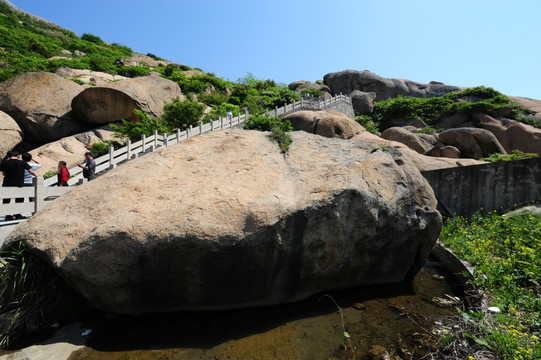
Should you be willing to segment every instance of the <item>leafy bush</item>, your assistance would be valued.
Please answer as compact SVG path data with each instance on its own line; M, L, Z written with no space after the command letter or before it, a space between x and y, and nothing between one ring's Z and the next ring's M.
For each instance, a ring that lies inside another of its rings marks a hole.
M154 129L161 133L171 134L172 133L166 122L157 118L149 116L149 115L139 110L135 109L134 112L139 118L140 122L131 122L123 119L121 126L114 124L109 125L114 131L115 137L123 139L127 138L133 142L139 141L141 139L141 135L150 136L154 134Z
M109 150L109 146L110 148L112 146L115 150L120 148L125 145L123 145L116 141L104 141L100 140L93 143L92 143L89 149L92 153L94 157L95 158L108 154Z
M496 162L509 161L522 160L534 158L538 158L539 156L538 154L534 153L526 153L516 149L514 150L513 150L511 154L506 154L496 153L492 154L487 158L482 158L479 160L483 161Z
M95 43L95 44L102 45L104 44L103 40L99 37L95 35L87 33L83 33L81 37L81 40L83 40Z
M264 116L265 115L250 115L248 119L244 124L244 129L248 130L271 131L275 128L281 129L283 132L294 131L294 129L289 120L282 120L281 118Z
M165 105L163 109L164 113L162 117L163 120L170 128L184 130L191 125L194 126L199 123L204 113L206 106L197 102L191 101L190 100L182 101L178 98L176 98L170 103Z
M371 116L367 115L364 114L360 115L357 114L354 118L355 121L361 125L369 132L375 134L379 134L379 131L378 124L374 122Z
M434 134L442 131L442 129L438 130L434 128L430 127L426 127L424 128L418 129L413 131L414 133L427 134Z
M324 96L324 92L320 90L315 88L310 88L312 89L308 89L302 90L300 91L301 95L310 95L319 98Z
M220 117L225 118L227 114L228 111L231 111L233 116L234 117L238 116L240 112L240 108L239 106L227 103L223 103L221 104L212 108L212 109L205 117L206 120L215 120L219 118Z

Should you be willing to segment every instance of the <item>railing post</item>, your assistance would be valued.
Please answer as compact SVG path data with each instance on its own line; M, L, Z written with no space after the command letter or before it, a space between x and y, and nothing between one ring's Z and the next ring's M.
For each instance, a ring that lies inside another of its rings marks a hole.
M321 108L321 99L319 96L317 101L318 103L318 110L322 109Z
M163 133L163 145L164 147L168 147L168 138L166 133Z
M180 130L181 129L177 128L176 135L176 139L177 143L180 142Z
M229 128L233 127L232 126L232 118L227 119L229 120Z
M300 106L301 104L301 109L303 109L304 104L304 100L301 94L301 99L300 104L301 102Z
M278 117L278 106L275 106L274 113L274 117Z
M191 135L192 129L192 125L190 125L188 129L187 127L187 137L188 139Z
M141 141L142 143L141 148L143 154L146 150L146 137L143 133L141 136Z
M158 135L158 131L156 130L154 130L154 140L153 145L154 143L154 148L157 148L158 146L157 139Z
M210 122L211 126L211 132L215 131L214 130L214 122L211 118Z
M110 166L109 164L109 169L113 169L117 166L116 165L114 157L114 147L112 146L110 146L108 150L109 154L109 160Z
M34 213L38 212L45 204L44 198L45 196L45 191L43 181L44 181L43 177L35 177L31 180L33 181L34 193Z
M222 117L219 117L220 123L220 128L223 129L224 127L224 122Z
M237 116L238 120L238 125L242 124L241 123L240 110Z
M126 143L127 153L127 160L129 160L130 159L132 154L130 153L132 153L131 148L131 141L129 140L128 139Z
M202 127L203 123L201 122L200 121L199 128L199 134L202 134Z

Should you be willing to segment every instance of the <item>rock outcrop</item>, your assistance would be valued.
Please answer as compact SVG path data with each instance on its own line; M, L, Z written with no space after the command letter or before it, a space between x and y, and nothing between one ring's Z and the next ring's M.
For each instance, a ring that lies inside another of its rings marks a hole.
M508 153L509 153L516 149L524 152L541 154L541 129L535 128L529 125L512 120L506 119L497 120L490 116L485 114L475 114L476 118L484 129L488 130L495 135L499 142Z
M384 78L367 70L363 71L351 70L346 70L338 72L330 73L324 76L324 82L331 90L333 94L349 94L356 90L364 92L372 92L376 93L376 101L395 97L400 95L405 96L425 98L439 96L452 92L465 90L464 88L433 82L429 84L422 84L409 80Z
M438 143L438 139L437 135L431 134L426 134L414 133L405 128L401 127L392 127L385 130L380 136L384 139L401 142L402 143L421 154L425 153L431 149Z
M111 171L90 183L75 188L17 227L6 241L12 244L22 239L30 250L46 260L82 295L95 307L117 313L235 308L297 301L320 292L366 284L399 282L414 275L424 263L440 231L441 221L432 189L410 161L394 150L373 151L373 144L326 138L301 132L291 133L293 140L287 156L281 154L277 145L269 140L269 134L255 131L232 130L194 137L179 144L132 161Z
M7 152L11 150L23 140L23 134L21 130L16 121L4 112L0 111L0 161Z
M295 130L299 130L323 136L328 138L333 137L345 139L349 139L360 133L366 131L363 127L355 121L343 114L335 111L330 110L328 111L300 111L289 114L284 117L284 120L289 120Z
M0 84L0 109L10 115L18 124L22 130L26 139L33 142L42 143L50 142L64 137L90 129L92 125L79 120L74 115L71 108L71 100L82 91L83 87L71 81L51 73L37 72L23 74L10 79Z
M373 114L373 105L376 97L376 93L372 92L364 92L357 90L353 90L349 95L352 101L352 105L355 110L361 114Z
M114 75L102 72L95 71L83 69L74 69L63 67L56 70L55 74L70 80L82 82L82 83L95 86L100 86L116 81L129 79L126 77L118 75Z
M173 81L156 76L146 76L105 84L100 87L92 87L86 89L73 99L72 106L75 113L81 118L90 123L97 124L106 124L124 119L131 121L138 121L137 116L132 112L135 108L155 117L161 117L164 104L170 102L177 97L183 99L180 87Z
M494 135L488 130L476 128L458 128L456 129L450 129L443 132L438 135L440 142L444 144L456 147L460 152L463 157L474 159L479 159L483 157L487 157L495 153L507 154L505 150Z

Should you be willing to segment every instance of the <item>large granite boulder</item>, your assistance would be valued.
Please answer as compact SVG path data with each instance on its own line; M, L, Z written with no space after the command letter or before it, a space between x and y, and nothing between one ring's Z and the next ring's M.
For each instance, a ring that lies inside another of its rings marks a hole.
M385 130L380 136L384 139L401 142L412 149L421 154L425 153L434 147L438 142L438 136L434 134L430 134L414 133L407 129L403 127L392 127Z
M508 153L512 152L514 150L519 150L524 152L541 154L541 130L532 126L512 120L506 119L497 120L490 116L485 114L475 114L476 119L480 122L481 126L495 135L499 142Z
M95 307L117 313L238 308L297 301L321 292L366 284L399 282L412 277L423 265L440 231L442 222L431 187L408 159L392 149L374 151L372 144L318 136L302 132L291 132L293 140L287 155L282 154L275 142L270 141L270 134L255 131L233 130L216 132L196 137L129 162L84 185L73 189L18 226L6 241L8 245L24 241L30 250L44 259Z
M87 85L82 86L99 86L107 84L112 82L129 79L127 77L119 75L114 75L102 72L95 71L84 69L73 69L66 67L61 67L55 71L55 74L70 80L81 82Z
M18 123L28 140L39 143L44 143L52 141L90 129L92 125L80 120L74 116L71 107L71 100L82 91L83 87L71 81L51 73L37 72L23 74L10 79L0 84L0 109L8 114Z
M11 150L23 140L24 136L19 126L15 120L11 117L2 111L0 111L0 159L3 159L6 153Z
M331 110L325 111L300 111L289 114L284 117L284 120L289 120L295 130L299 130L327 137L335 137L345 139L349 139L362 132L366 131L362 126L342 113Z
M133 112L134 109L141 110L151 116L160 117L163 113L163 108L166 103L170 103L176 97L183 99L180 87L173 81L156 76L145 76L104 84L99 87L91 87L86 89L73 99L72 106L75 113L81 118L88 122L95 124L106 124L124 119L131 121L138 121L137 116Z
M438 138L441 143L456 147L460 152L463 157L475 159L479 159L483 157L487 157L495 153L507 154L507 153L494 134L487 130L478 128L459 128L455 129L449 129L439 134Z
M455 86L451 86L436 82L432 82L429 84L422 84L409 80L384 78L367 70L363 71L351 70L345 70L339 72L329 73L324 76L324 82L331 90L333 94L349 94L355 90L359 90L363 92L373 92L377 95L375 101L396 97L400 95L404 96L425 98L430 97L441 96L450 92L461 91L465 89Z

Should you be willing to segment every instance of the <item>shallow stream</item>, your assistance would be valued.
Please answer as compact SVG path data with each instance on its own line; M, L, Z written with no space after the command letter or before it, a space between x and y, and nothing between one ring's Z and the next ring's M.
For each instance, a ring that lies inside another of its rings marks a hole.
M411 283L360 287L348 290L329 292L327 296L316 296L299 303L269 307L230 311L193 313L155 314L140 316L121 316L100 313L82 325L80 331L92 329L86 340L86 346L71 355L70 360L117 360L154 359L159 360L202 359L311 359L384 359L386 354L391 359L419 359L426 354L428 344L437 339L431 333L435 320L453 312L452 308L444 308L433 303L432 298L453 294L453 278L441 267L424 267ZM341 312L343 316L345 329L350 336L349 340L343 336Z

